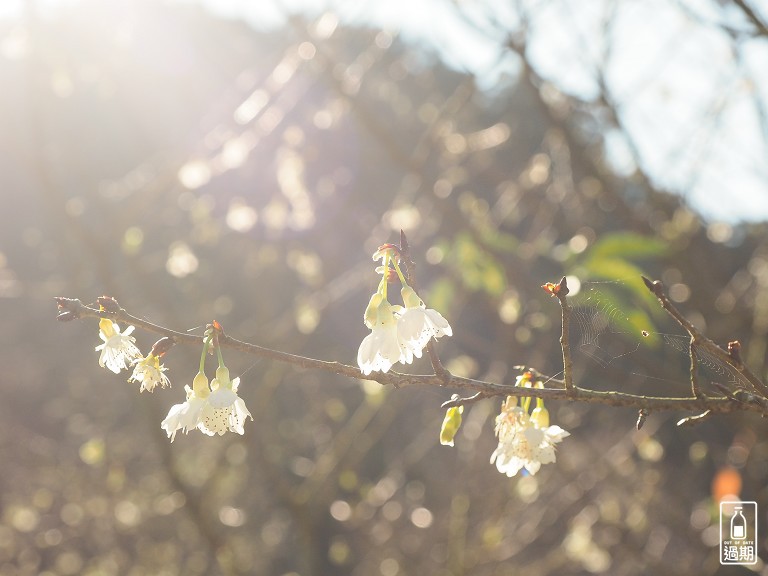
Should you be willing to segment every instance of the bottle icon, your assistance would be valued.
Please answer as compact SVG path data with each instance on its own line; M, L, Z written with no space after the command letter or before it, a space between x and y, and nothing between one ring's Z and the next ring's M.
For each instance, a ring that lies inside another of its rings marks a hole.
M741 540L747 538L747 523L742 511L742 507L735 507L734 514L731 519L730 530L731 539Z

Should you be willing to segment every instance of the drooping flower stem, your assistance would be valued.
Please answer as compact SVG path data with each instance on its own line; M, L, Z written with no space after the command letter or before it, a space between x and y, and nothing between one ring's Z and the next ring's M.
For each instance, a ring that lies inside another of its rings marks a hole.
M397 273L402 285L404 286L408 286L408 284L400 267L396 259L393 260L393 261L396 273Z
M206 335L203 341L203 349L201 355L199 367L199 372L203 373L204 371L206 355L210 346L210 341L211 337L210 335Z
M404 286L409 286L414 292L418 289L414 271L415 263L411 257L410 250L410 246L403 230L401 228L400 235L400 245L399 249L400 255L400 259L403 263L407 277L408 283L404 282ZM444 385L451 384L454 375L444 367L431 338L425 346L434 374L440 378ZM401 271L396 261L395 265L398 273L401 274L401 281L405 281Z
M218 362L218 368L223 368L224 366L223 356L221 350L221 346L219 346L217 341L216 349Z
M379 291L382 295L384 300L388 299L387 298L388 276L390 253L388 250L384 252L383 259L383 274L380 283L379 287Z

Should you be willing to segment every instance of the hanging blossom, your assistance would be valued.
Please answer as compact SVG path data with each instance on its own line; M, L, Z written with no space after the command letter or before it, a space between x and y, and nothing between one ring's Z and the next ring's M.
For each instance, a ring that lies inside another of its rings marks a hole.
M156 386L164 387L170 386L170 379L163 373L168 369L160 363L160 359L175 343L173 338L167 337L163 337L155 343L146 358L140 357L132 361L134 369L132 374L128 381L140 382L140 392L146 391L152 392Z
M244 435L244 422L248 417L253 418L242 399L237 394L240 378L230 380L229 371L225 366L220 366L216 371L216 376L211 383L212 390L205 403L201 412L198 427L206 435L223 434L228 431Z
M161 426L166 432L173 443L177 431L182 430L185 434L199 426L201 421L201 414L210 393L208 385L208 379L201 370L194 378L192 387L185 385L186 397L186 402L172 406L166 418L162 421Z
M453 331L447 321L440 313L432 309L427 309L423 302L407 283L398 263L399 251L394 245L384 244L373 256L374 260L382 259L382 265L375 270L383 275L377 291L371 298L364 314L364 323L372 331L362 342L359 348L357 360L362 372L367 375L374 371L386 372L397 362L411 364L414 356L420 358L427 343L434 337L451 336ZM398 276L402 285L401 293L405 307L391 304L387 299L387 284ZM391 262L394 266L394 271L390 266Z
M441 445L454 446L454 439L462 423L462 416L464 409L463 405L450 407L446 410L446 414L442 423L439 437ZM451 400L456 400L460 397L455 393Z
M400 309L397 313L397 325L399 338L413 353L417 357L421 357L423 349L432 338L439 338L443 336L452 336L452 330L447 320L436 310L427 308L423 302L412 288L404 283L401 293L405 307Z
M99 359L99 365L107 368L117 374L122 370L128 369L134 360L141 358L141 353L135 344L135 338L129 335L134 331L134 326L129 326L121 333L119 325L106 318L101 318L99 324L100 331L99 336L104 342L94 349L101 352Z
M358 350L357 361L363 374L368 375L374 371L387 372L397 361L410 364L413 360L413 351L399 338L397 321L394 308L380 291L372 296L364 317L365 324L371 329L371 333L363 339Z
M536 407L530 415L524 408L517 406L517 398L509 396L502 407L501 413L497 416L495 430L500 443L491 456L490 462L495 463L498 470L511 478L524 468L534 476L543 464L556 462L555 445L570 434L558 426L549 426L549 414L543 406Z
M146 358L139 357L133 361L134 370L128 381L140 383L140 392L147 391L152 392L156 386L165 387L170 385L170 381L167 375L163 373L168 369L160 363L160 358L151 352Z
M204 373L204 363L211 341L207 335L201 356L199 373L194 378L192 387L186 386L187 399L184 403L173 406L161 425L173 443L177 431L182 430L185 434L196 428L210 436L217 434L221 435L228 431L244 434L244 422L249 417L253 419L244 402L237 394L239 378L230 379L229 371L224 364L220 347L216 346L219 362L215 377L210 384ZM213 324L220 329L218 323Z

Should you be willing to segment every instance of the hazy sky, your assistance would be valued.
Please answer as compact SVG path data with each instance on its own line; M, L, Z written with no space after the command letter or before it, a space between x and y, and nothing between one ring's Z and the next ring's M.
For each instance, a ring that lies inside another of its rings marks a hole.
M739 41L737 53L721 27L723 23L736 30L750 30L739 11L730 11L713 0L623 2L566 0L559 2L520 2L529 11L529 56L540 74L571 94L589 101L600 92L595 70L605 68L605 79L620 107L621 118L642 160L643 166L658 184L682 195L709 220L760 220L768 218L768 169L767 126L762 124L755 101L768 108L768 39ZM344 21L371 24L397 30L405 41L418 42L436 51L449 66L475 73L482 88L492 88L501 71L514 71L516 63L512 57L499 57L498 45L504 39L485 26L485 35L459 18L449 0L382 0L325 2L320 0L196 0L217 14L244 19L259 29L281 25L285 13L300 11L318 14L332 6ZM487 0L483 2L459 2L478 23L487 20L487 14L512 27L520 22L506 1ZM619 171L634 168L625 139L618 133L609 136L609 157ZM768 18L768 0L751 2ZM603 29L610 14L613 32L607 35Z
M768 114L768 38L732 40L722 31L723 24L737 31L751 28L739 11L722 7L716 0L653 0L630 2L563 0L556 2L520 0L528 15L527 30L528 56L540 74L569 94L590 102L600 93L597 70L601 70L644 169L658 186L681 194L709 220L768 220L768 119L760 117L758 102ZM519 17L506 0L463 1L457 3L478 26L469 25L456 12L450 0L207 0L172 0L202 4L217 16L243 19L256 29L270 29L283 25L286 13L304 12L314 17L331 8L343 22L372 24L396 31L403 40L420 44L438 54L450 67L474 73L481 89L492 90L501 72L514 73L517 65L515 58L499 49L504 32L519 25ZM608 135L609 158L618 172L633 170L632 155L621 131ZM0 2L0 16L17 16L23 11L24 0L4 0ZM36 0L38 10L79 0ZM768 20L768 0L750 2ZM503 25L495 28L487 24L491 17ZM611 33L605 33L609 18Z

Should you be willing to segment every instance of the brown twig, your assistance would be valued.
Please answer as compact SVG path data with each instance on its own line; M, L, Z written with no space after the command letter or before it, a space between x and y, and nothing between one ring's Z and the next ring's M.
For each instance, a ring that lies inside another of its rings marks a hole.
M743 0L734 0L734 2L741 10L748 19L755 27L759 35L768 36L768 26L762 21L754 10Z
M441 408L447 408L460 406L464 405L464 406L475 403L490 396L482 392L478 392L473 395L465 398L462 398L456 395L449 400L441 404Z
M650 292L656 296L660 304L672 317L691 337L691 351L695 345L728 365L741 374L757 393L764 397L768 397L768 387L746 366L742 363L738 352L729 353L705 336L677 310L675 306L670 302L663 289L663 284L658 280L652 281L642 275L643 281ZM692 387L696 396L696 383L693 379L694 360L691 360L691 367Z
M655 412L666 411L679 411L700 413L707 410L712 413L753 412L768 416L768 399L741 390L717 397L688 397L670 398L638 395L613 391L599 391L583 389L573 386L568 390L565 381L541 375L542 379L556 387L552 388L526 388L494 383L457 376L443 368L448 377L437 374L425 375L404 374L392 371L386 373L376 372L364 376L358 367L296 355L240 341L221 332L218 337L220 346L250 355L290 364L299 368L319 370L352 378L368 380L400 388L415 386L450 387L475 394L469 397L445 402L444 407L456 406L476 401L484 397L509 396L541 398L545 400L567 400L586 403L628 407ZM134 316L118 306L115 312L84 305L79 299L57 298L60 319L65 320L88 318L109 318L114 321L131 324L144 330L167 337L177 344L199 346L203 345L203 337L175 331Z
M711 410L706 410L700 414L692 416L687 417L682 419L677 422L677 426L692 426L698 424L711 417L713 414Z
M554 294L557 297L561 307L561 331L560 342L562 351L564 384L565 390L571 395L576 389L573 383L572 374L573 370L569 339L571 308L567 300L567 296L569 292L565 275L563 276L558 284Z
M400 232L400 251L401 261L404 266L407 280L410 286L418 293L417 285L415 275L415 263L412 259L410 253L410 247L403 229ZM446 385L449 382L452 375L443 365L437 353L433 339L431 339L426 343L426 348L434 373L445 381Z
M638 431L642 429L644 425L648 415L648 410L642 407L638 412L638 417L636 421L636 428Z
M696 344L694 337L692 335L689 344L689 352L690 366L689 371L692 394L695 397L700 397L701 394L698 383L698 359L695 346Z

